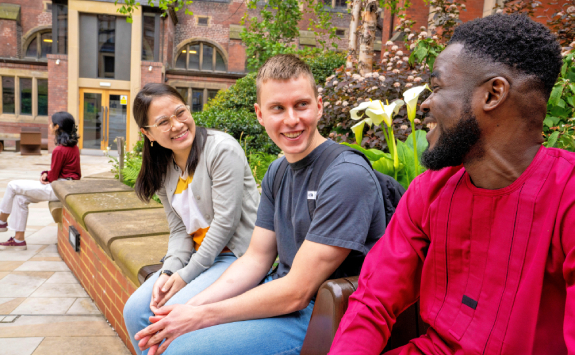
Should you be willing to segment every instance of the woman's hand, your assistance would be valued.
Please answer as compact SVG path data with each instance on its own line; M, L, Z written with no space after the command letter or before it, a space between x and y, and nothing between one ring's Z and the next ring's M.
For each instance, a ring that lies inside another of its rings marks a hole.
M41 176L40 181L43 184L47 184L51 183L47 180L47 173L43 173Z
M150 308L154 313L156 309L157 311L158 306L158 302L164 298L165 294L162 290L162 289L167 281L167 280L171 277L166 274L162 273L158 278L153 286L152 295L150 306Z
M162 297L158 300L157 305L158 308L163 306L170 298L180 290L188 284L181 278L177 272L174 272L164 284L161 289L161 293ZM152 311L156 312L152 308Z
M148 348L150 348L148 355L160 355L167 349L171 342L181 335L210 326L202 323L207 318L201 315L201 310L203 306L198 307L186 305L171 305L158 309L155 316L150 317L150 320L153 324L135 334L135 340L140 340L138 346L143 351Z

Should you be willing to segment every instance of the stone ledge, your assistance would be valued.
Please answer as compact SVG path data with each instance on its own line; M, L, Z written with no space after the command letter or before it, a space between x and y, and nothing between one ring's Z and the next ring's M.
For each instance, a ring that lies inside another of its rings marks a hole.
M62 202L58 201L50 201L49 204L49 209L54 221L57 223L62 223L62 212L63 206Z
M82 194L114 192L133 191L130 187L114 179L93 179L87 180L68 181L64 181L62 180L53 182L52 185L54 192L60 201L63 201L64 205L69 208L66 203L66 197L73 195Z
M80 194L73 195L66 197L65 204L77 221L85 228L86 226L84 220L88 214L95 213L151 209L158 209L163 207L160 204L152 200L150 203L145 203L139 200L133 191L120 192Z
M117 239L112 242L110 248L113 258L124 274L127 277L136 285L141 285L149 275L150 272L154 272L160 269L161 265L160 261L167 252L169 234L162 235L130 238L126 239Z
M132 239L145 236L160 235L169 235L170 231L164 210L159 208L95 213L90 214L85 217L85 225L87 230L104 251L114 260L117 260L111 250L111 246L114 241L118 239ZM155 245L151 243L148 247L152 253L155 249ZM155 261L158 262L163 255Z

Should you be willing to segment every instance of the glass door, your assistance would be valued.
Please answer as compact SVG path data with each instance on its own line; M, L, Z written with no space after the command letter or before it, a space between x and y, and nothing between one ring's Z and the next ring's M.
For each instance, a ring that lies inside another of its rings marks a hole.
M108 90L88 89L80 89L80 113L81 149L88 149L105 150L108 146L112 150L117 150L116 138L119 137L127 138L127 134L129 122L129 92Z

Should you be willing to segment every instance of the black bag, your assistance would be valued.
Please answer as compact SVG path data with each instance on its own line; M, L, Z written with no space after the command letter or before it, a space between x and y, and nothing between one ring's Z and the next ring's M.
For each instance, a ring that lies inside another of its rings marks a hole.
M312 221L316 205L317 191L322 177L325 171L337 156L345 151L350 151L363 157L371 167L371 163L363 153L357 150L347 146L339 144L333 144L324 150L318 159L317 167L312 172L308 188L307 197L309 216ZM375 175L381 187L387 223L388 224L398 204L401 197L406 191L396 180L389 176L374 170ZM273 197L275 198L283 180L286 170L289 165L288 161L284 157L274 177L273 190Z

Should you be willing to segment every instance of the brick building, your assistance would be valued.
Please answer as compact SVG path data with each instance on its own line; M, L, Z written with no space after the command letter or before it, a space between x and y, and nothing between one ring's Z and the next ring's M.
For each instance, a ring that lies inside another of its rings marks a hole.
M77 120L81 137L79 144L83 154L99 153L108 146L115 148L114 138L124 136L129 146L133 146L138 138L137 126L131 117L131 102L141 87L150 82L165 82L176 87L195 112L203 109L203 104L219 90L227 88L246 73L246 53L239 35L241 29L240 20L247 10L243 0L197 0L189 7L193 16L170 10L164 17L157 8L140 6L133 15L133 23L129 24L118 12L113 0L2 0L0 9L0 133L18 133L23 126L41 127L44 137L48 136L49 117L57 111L69 111ZM334 16L332 24L338 28L340 50L346 50L349 19L345 0L323 0L330 11L342 13L341 17ZM467 0L467 11L462 14L463 21L491 14L496 0ZM385 12L378 26L378 40L375 45L376 52L381 49L381 40L386 41L393 36L394 18ZM413 0L407 15L417 20L419 25L426 25L430 10L423 0ZM315 46L313 34L307 31L308 15L304 15L300 28L299 45ZM53 137L49 137L50 148L53 148Z

